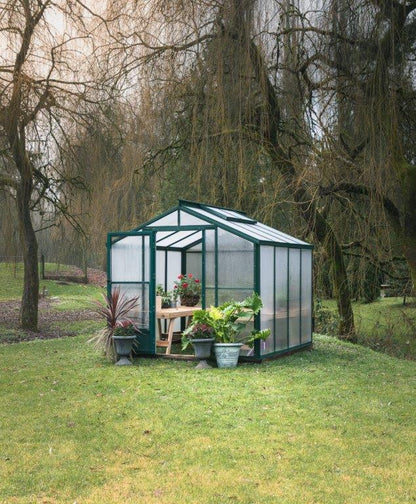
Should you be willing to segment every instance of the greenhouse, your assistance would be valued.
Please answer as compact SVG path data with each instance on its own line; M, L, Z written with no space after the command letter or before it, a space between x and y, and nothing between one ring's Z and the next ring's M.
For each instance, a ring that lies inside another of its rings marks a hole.
M139 303L132 317L140 329L138 354L155 355L160 352L162 310L156 306L156 287L161 287L166 291L171 290L179 275L189 273L200 280L201 288L200 307L217 306L228 300L241 301L254 292L260 293L264 306L252 323L255 329L271 329L271 334L266 341L257 340L253 349L243 347L241 356L250 360L260 360L312 345L312 245L263 224L249 217L243 212L200 203L180 200L178 205L130 232L109 233L107 242L108 292L117 287L128 296L139 296ZM175 322L175 332L184 327L184 320L179 318Z

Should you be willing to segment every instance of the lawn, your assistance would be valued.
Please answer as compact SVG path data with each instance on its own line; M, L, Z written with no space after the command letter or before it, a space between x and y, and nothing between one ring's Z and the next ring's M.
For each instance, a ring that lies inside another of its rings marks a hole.
M403 298L394 297L390 298L385 297L369 304L358 302L353 303L355 322L359 343L376 350L385 352L391 355L403 358L416 359L416 298L407 298L407 304L403 306ZM325 300L321 304L336 314L336 302L332 300ZM325 325L331 334L335 334L337 325L335 318Z
M242 503L409 503L415 501L415 362L398 359L324 336L316 336L314 349L260 365L245 364L234 370L194 370L195 363L167 361L162 359L137 359L131 368L119 368L107 362L86 344L86 335L77 337L0 346L0 502L5 503L209 503L237 502Z
M23 281L23 267L21 263L16 265L0 263L0 302L1 306L0 319L0 343L7 342L15 342L36 337L49 338L61 335L90 333L98 328L100 324L97 320L92 320L94 307L93 301L102 299L103 288L95 285L73 283L51 280L42 280L40 284L41 293L45 287L48 294L46 298L41 298L39 308L39 324L40 334L29 333L19 328L19 312ZM46 264L46 271L55 271L57 266L53 264Z
M66 315L90 306L91 300L101 296L99 287L43 281L54 300L49 311L57 317L51 327L57 331L71 331L79 336L0 346L0 503L85 504L142 503L240 503L323 504L410 503L416 501L414 481L416 462L414 446L416 429L415 361L394 358L358 345L351 345L327 336L315 336L314 349L259 365L245 364L233 370L194 370L195 363L139 358L131 368L119 368L106 361L87 344L88 337L101 323L96 320L72 320ZM383 300L381 304L363 305L362 319L368 323L367 331L382 324L399 329L403 327L397 301ZM20 298L21 279L9 269L1 272L0 299Z

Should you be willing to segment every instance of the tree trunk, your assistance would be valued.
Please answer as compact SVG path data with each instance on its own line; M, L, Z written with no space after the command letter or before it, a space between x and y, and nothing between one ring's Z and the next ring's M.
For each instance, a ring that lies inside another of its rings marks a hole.
M39 286L38 261L38 248L37 239L32 224L30 212L30 200L32 189L32 180L22 180L17 192L16 197L20 239L23 254L24 270L24 281L21 311L21 325L23 329L34 331L38 331L38 308Z

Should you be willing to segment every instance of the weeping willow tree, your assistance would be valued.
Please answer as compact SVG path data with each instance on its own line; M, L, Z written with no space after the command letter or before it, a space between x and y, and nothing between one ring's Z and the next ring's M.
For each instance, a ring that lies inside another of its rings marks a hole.
M317 153L319 179L315 180L317 193L328 210L328 217L345 230L343 247L346 253L363 259L362 264L373 263L394 278L394 258L401 255L406 261L415 286L415 200L416 194L414 129L415 125L415 91L414 76L415 12L416 4L412 2L334 0L323 4L321 19L304 19L298 30L309 42L311 49L301 70L312 99L311 107L319 126L321 147Z
M0 2L0 145L0 186L15 203L20 246L24 265L24 283L22 299L21 324L24 329L37 330L39 285L38 266L37 216L47 211L52 218L62 214L71 220L63 188L70 186L80 188L83 184L78 177L68 178L60 162L62 150L71 150L68 142L73 124L87 119L81 111L81 104L105 102L114 93L119 77L118 67L123 61L113 59L113 52L118 45L118 28L123 22L119 2L107 2L101 6L97 4L92 8L77 0L56 1L46 0L5 0ZM92 63L98 61L96 74L91 72Z
M182 67L181 82L168 94L175 107L175 120L165 146L151 156L154 162L161 153L176 151L177 158L191 183L191 192L200 200L242 208L278 227L286 224L294 232L294 225L302 236L313 234L325 250L333 266L332 271L334 290L341 316L340 334L351 340L355 339L354 323L347 274L340 244L335 230L318 207L308 185L311 142L313 137L306 115L306 87L300 78L298 70L302 52L301 41L292 28L293 21L297 19L290 4L280 5L272 2L275 11L270 21L268 10L260 2L229 0L212 4L208 23L206 16L203 34L193 35L194 42L186 44L186 51L192 47L195 54L189 56L185 73ZM163 45L163 56L173 59L183 54L184 44ZM282 18L289 30L280 37L271 36L272 29L276 34ZM191 35L186 34L185 39L192 40Z

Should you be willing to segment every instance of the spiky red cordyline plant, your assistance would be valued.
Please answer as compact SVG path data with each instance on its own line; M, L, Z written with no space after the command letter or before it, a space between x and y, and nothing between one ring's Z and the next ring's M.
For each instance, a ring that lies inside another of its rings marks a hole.
M125 294L120 293L120 288L116 287L108 296L103 294L105 301L105 305L97 302L96 312L105 319L107 324L106 327L98 331L89 341L93 343L97 349L102 349L108 358L114 359L115 355L112 336L116 327L121 325L124 322L129 322L135 325L128 316L128 314L138 303L139 297L128 298Z

